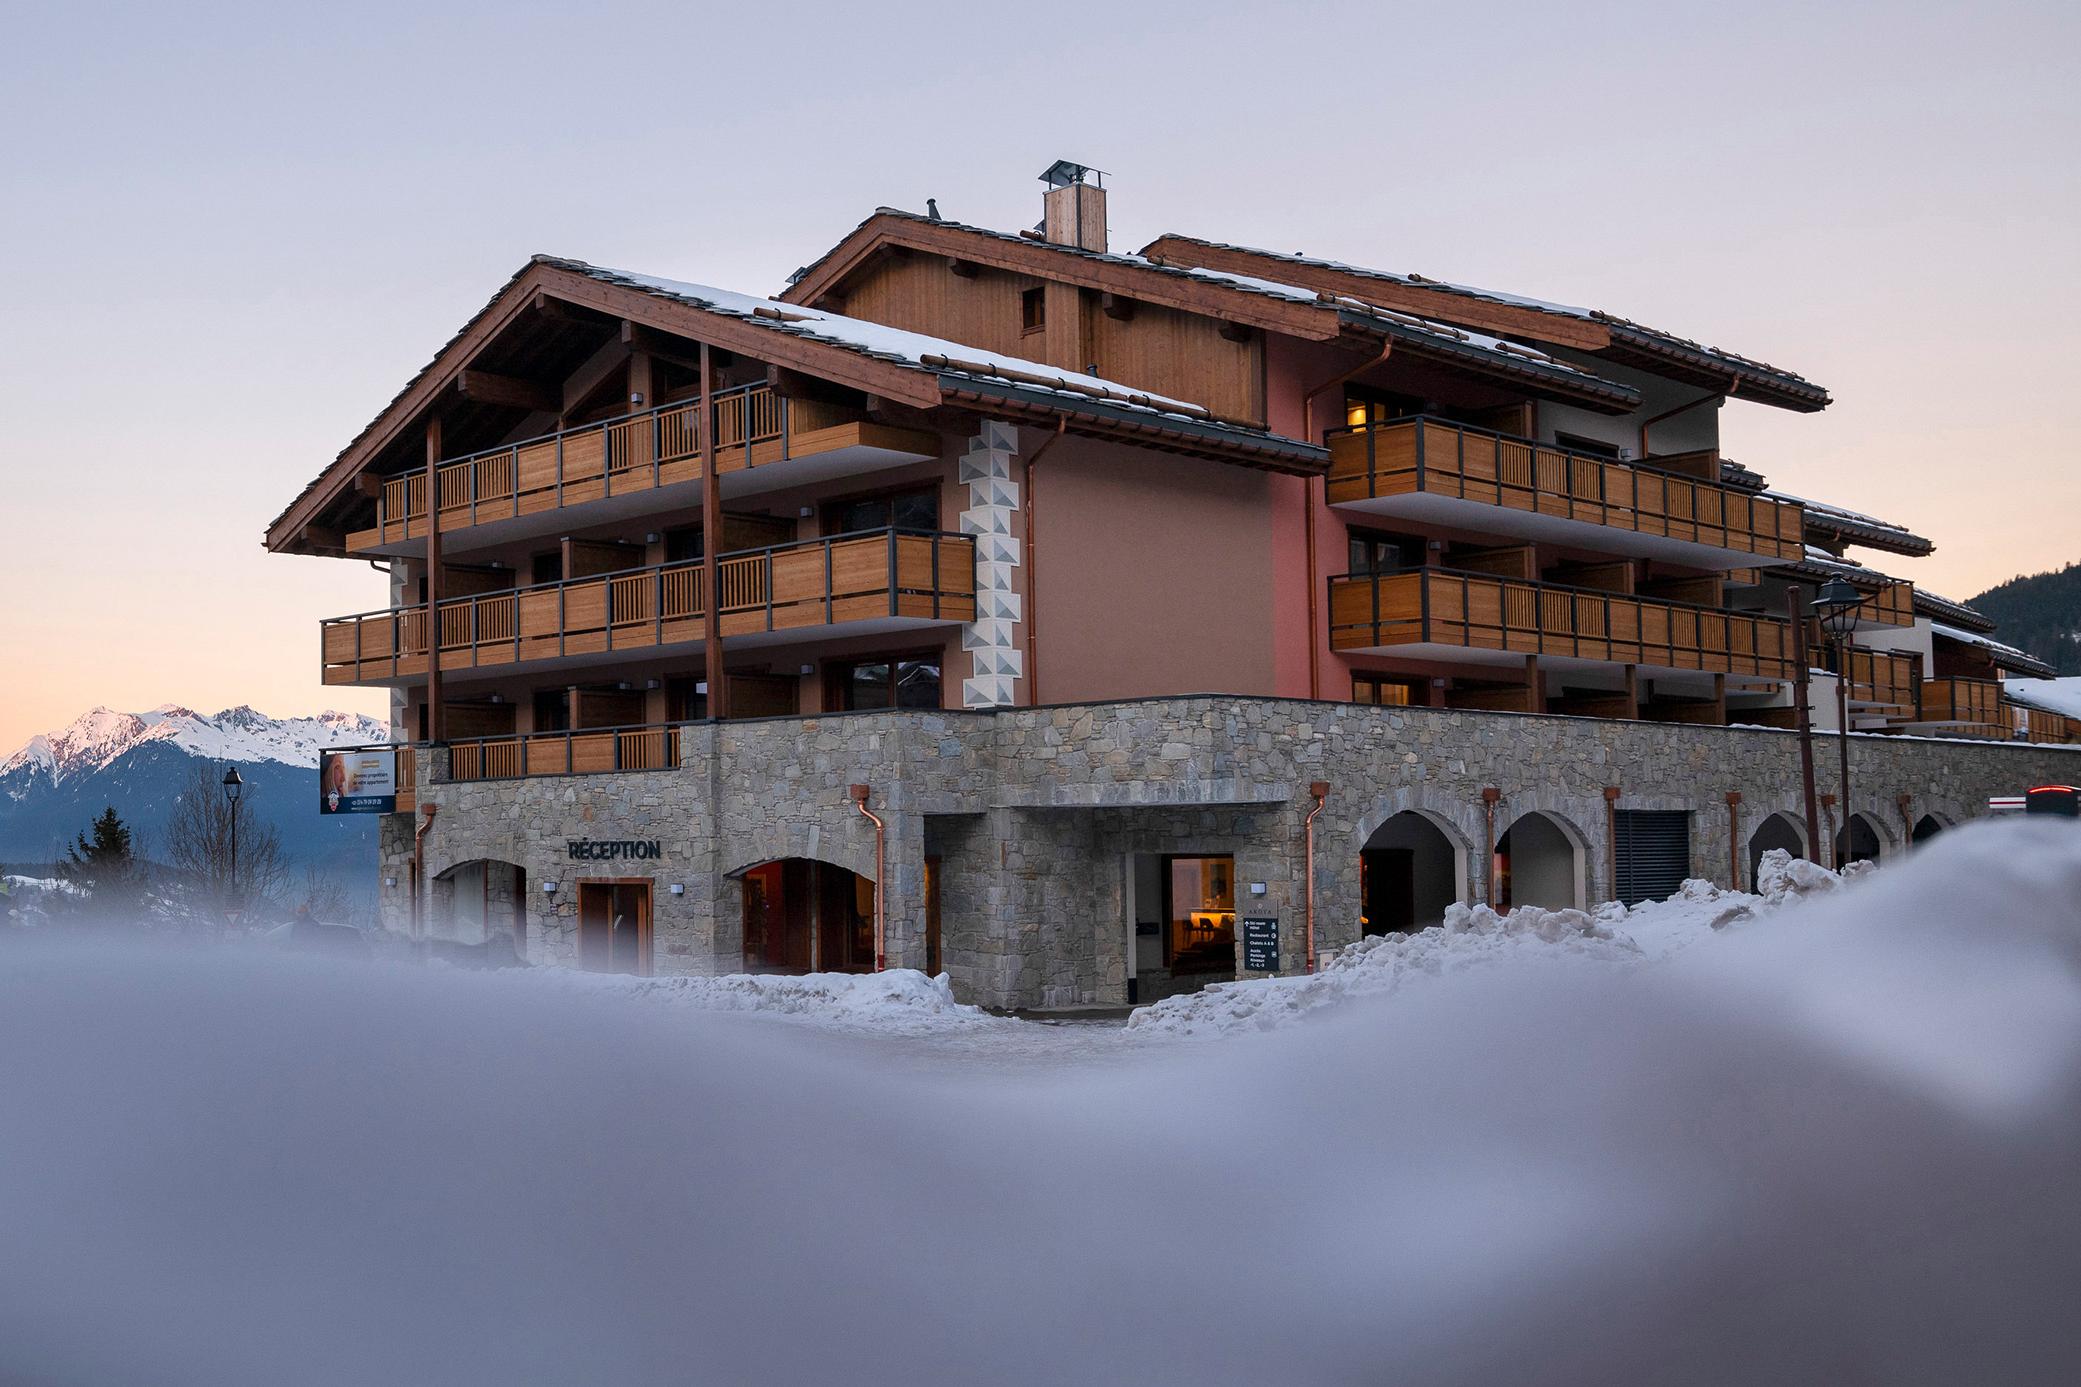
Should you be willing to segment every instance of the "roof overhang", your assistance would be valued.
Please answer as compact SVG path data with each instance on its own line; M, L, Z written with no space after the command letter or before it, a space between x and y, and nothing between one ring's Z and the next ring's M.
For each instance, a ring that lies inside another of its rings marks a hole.
M1502 335L1520 337L1590 353L1668 379L1734 394L1739 398L1805 412L1823 409L1831 401L1825 389L1789 372L1601 313L1494 294L1411 275L1391 275L1354 266L1212 242L1170 233L1144 246L1141 255L1161 262L1258 276Z

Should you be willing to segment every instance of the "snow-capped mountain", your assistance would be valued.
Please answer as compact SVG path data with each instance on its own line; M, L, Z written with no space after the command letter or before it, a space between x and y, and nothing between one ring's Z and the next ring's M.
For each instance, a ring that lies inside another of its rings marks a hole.
M374 718L332 711L308 718L275 719L243 705L209 716L172 704L141 713L96 708L62 729L34 737L0 764L0 863L29 867L47 866L104 806L113 806L138 835L146 857L161 853L168 814L193 778L198 761L217 771L229 763L240 767L250 814L275 828L290 862L337 872L360 887L372 884L376 818L320 816L315 772L321 748L388 742L388 725Z
M243 705L209 716L170 703L143 713L125 713L98 706L59 731L36 735L0 765L0 781L16 799L27 792L36 771L55 784L98 771L142 745L159 742L206 760L243 764L271 762L315 768L320 748L388 741L388 726L371 717L330 711L308 718L275 719Z

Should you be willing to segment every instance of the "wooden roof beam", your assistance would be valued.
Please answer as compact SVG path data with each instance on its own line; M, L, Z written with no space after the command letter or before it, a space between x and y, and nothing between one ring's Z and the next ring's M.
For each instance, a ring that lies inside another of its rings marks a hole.
M529 412L557 412L561 406L561 396L556 388L533 381L476 370L465 369L457 374L457 390L464 398L481 403L525 410Z

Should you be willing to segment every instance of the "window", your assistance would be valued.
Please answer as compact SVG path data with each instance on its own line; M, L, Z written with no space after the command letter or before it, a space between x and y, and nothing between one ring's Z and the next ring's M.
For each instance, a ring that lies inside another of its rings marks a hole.
M1573 451L1616 460L1622 456L1622 451L1617 445L1573 434L1557 433L1555 441L1559 446Z
M1352 701L1362 704L1382 706L1409 706L1416 703L1414 681L1382 675L1354 674Z
M939 488L934 485L908 490L830 502L824 508L823 531L827 536L892 527L934 531L939 530Z
M1370 424L1377 424L1425 412L1425 402L1415 397L1389 394L1359 387L1347 387L1345 421L1348 426L1355 428Z
M1235 913L1233 856L1172 856L1165 860L1166 967L1174 974L1234 971L1234 945Z
M1348 547L1348 571L1354 575L1381 574L1420 564L1424 552L1424 541L1418 537L1355 529L1349 532Z
M665 561L669 563L682 563L701 559L704 555L703 533L699 526L683 526L667 529L664 533Z
M1045 288L1036 286L1023 291L1021 297L1022 331L1028 333L1043 330L1045 323Z
M562 687L536 690L532 695L533 727L536 732L555 732L567 730L570 726L568 690Z
M942 707L941 667L937 656L920 656L908 658L878 658L833 664L827 670L827 706L834 711L881 709L936 709Z
M530 582L534 585L553 584L563 579L563 556L560 549L545 551L532 555L530 561Z

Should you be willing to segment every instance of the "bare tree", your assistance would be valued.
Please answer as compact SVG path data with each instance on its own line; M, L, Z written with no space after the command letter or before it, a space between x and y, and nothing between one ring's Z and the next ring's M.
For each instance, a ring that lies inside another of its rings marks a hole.
M322 871L314 865L308 865L304 868L301 902L309 908L313 917L321 921L338 923L346 921L352 912L353 903L345 886L336 876Z
M227 908L236 900L246 909L257 908L280 895L289 878L277 831L254 813L259 788L248 784L238 802L227 799L216 766L199 761L178 796L166 826L167 860L188 888L212 908ZM234 821L236 825L236 883L232 878Z

